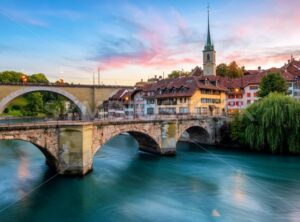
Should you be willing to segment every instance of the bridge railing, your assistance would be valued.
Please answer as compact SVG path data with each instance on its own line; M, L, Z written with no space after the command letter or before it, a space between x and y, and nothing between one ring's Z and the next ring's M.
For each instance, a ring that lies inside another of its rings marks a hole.
M78 120L72 120L57 118L48 118L28 117L0 117L0 127L6 127L18 125L18 126L33 125L38 125L38 126L42 125L46 125L50 124L53 125L68 124L81 123L86 121Z
M206 117L210 117L208 116L214 117L218 117L227 116L224 114L214 114L214 115L199 113L186 113L182 114L163 114L143 115L130 115L116 116L112 115L100 116L94 119L99 120L108 120L113 121L113 120L117 121L124 120L149 120L172 119L182 119L196 117L194 118Z
M104 121L116 122L125 121L135 121L142 120L140 121L155 120L166 120L181 119L181 120L193 118L209 117L222 117L226 116L221 114L209 115L205 115L197 113L190 113L188 114L169 114L167 115L163 114L159 114L140 116L134 115L136 116L121 116L117 117L115 116L111 116L99 117L92 120L78 120L55 118L48 118L26 117L0 117L0 127L8 127L14 125L18 125L22 126L29 125L35 125L39 126L44 125L63 125L74 124L78 123L79 124L91 122L95 121L99 122Z

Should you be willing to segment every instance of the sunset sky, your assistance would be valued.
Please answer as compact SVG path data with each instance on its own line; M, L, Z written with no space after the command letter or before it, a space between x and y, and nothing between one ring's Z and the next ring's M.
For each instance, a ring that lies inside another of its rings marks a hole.
M22 71L29 74L43 72L52 80L62 78L69 82L80 83L92 83L93 72L97 72L97 66L101 71L101 82L108 84L132 84L137 81L156 75L168 74L171 70L182 69L189 71L197 65L202 67L202 50L204 45L207 27L207 1L192 0L186 1L163 0L141 1L117 0L113 1L91 0L0 0L0 71L7 70ZM266 68L274 66L280 67L289 59L291 54L300 59L300 0L218 0L210 1L211 15L211 32L217 54L217 63L235 61L240 65L245 65L247 69L255 69L259 66Z

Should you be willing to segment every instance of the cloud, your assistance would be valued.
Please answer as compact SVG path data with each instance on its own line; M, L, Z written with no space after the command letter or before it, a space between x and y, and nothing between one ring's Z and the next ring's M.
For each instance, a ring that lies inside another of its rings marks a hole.
M49 26L49 24L43 20L32 16L33 15L28 15L31 14L24 11L0 8L0 14L12 21L13 21L18 24L28 25L42 27L44 28Z
M172 10L171 14L162 16L155 10L151 8L143 10L133 6L127 5L126 9L129 16L125 18L121 16L115 15L110 19L114 21L114 27L110 26L114 35L108 34L101 38L96 47L96 50L88 60L97 61L101 67L102 70L117 69L132 65L137 66L157 68L166 68L171 67L178 68L179 65L186 64L196 63L197 60L189 48L189 44L199 44L200 40L199 34L195 32L191 29L177 11ZM116 35L114 29L122 30ZM168 17L173 18L168 22ZM198 43L196 40L198 37Z
M266 48L262 50L258 53L257 54L252 52L235 52L228 55L225 58L226 61L231 61L235 60L238 64L243 65L247 67L253 67L262 66L266 68L273 66L280 67L292 56L296 57L300 56L300 45L297 46L283 47L270 48Z

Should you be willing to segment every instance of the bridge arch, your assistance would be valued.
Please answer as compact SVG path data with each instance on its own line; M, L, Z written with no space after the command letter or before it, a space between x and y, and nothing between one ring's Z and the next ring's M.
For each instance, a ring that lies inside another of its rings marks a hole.
M44 145L40 144L39 143L37 140L28 138L20 138L8 136L9 137L0 137L0 140L4 140L19 141L28 142L35 146L44 156L47 164L53 169L56 170L57 167L59 163L58 164L58 160L55 155L55 154L51 152L51 151L44 147Z
M212 136L206 128L202 126L198 125L190 125L192 126L185 127L180 130L178 134L177 142L180 141L190 142L195 143L200 143L207 144L211 143L212 139Z
M81 118L83 118L87 117L87 110L85 106L73 95L61 89L57 88L35 86L33 87L25 87L11 93L5 97L0 101L0 113L2 113L9 103L18 97L24 95L28 93L34 92L38 92L42 91L47 92L52 92L63 96L67 98L77 106L80 111L81 115Z
M159 141L152 135L149 132L141 130L134 130L136 129L130 130L122 129L118 129L113 132L107 133L104 132L100 133L99 137L96 138L97 143L94 143L93 151L94 155L98 150L100 150L102 146L115 137L124 133L128 133L131 136L138 142L139 148L142 152L143 151L154 153L161 153L161 148L159 144Z

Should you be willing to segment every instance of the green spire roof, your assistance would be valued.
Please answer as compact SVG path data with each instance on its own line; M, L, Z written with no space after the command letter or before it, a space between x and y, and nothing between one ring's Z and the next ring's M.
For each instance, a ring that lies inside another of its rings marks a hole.
M207 38L205 48L206 51L209 51L214 50L214 45L212 44L210 32L210 27L209 12L209 5L208 8L208 23Z

